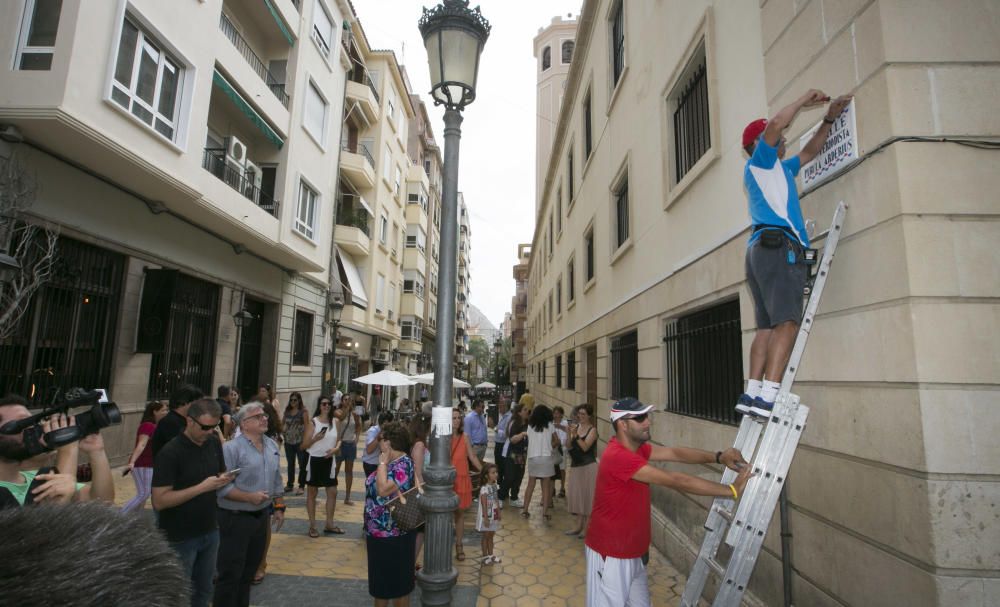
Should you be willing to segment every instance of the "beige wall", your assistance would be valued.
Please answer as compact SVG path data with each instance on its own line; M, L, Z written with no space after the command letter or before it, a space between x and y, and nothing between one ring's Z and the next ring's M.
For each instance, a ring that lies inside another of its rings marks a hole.
M803 198L803 212L824 228L840 199L851 204L845 232L794 391L813 409L789 479L795 604L808 605L992 605L1000 601L1000 528L997 524L997 382L1000 366L996 342L1000 277L996 152L951 143L894 141L894 137L998 137L1000 127L994 99L1000 86L1000 40L995 2L972 0L954 3L820 0L752 3L626 2L627 67L619 92L608 87L607 21L610 0L584 4L575 64L570 75L554 155L547 171L529 281L529 385L541 403L571 405L585 398L585 346L596 346L598 410L602 440L609 436L609 336L637 328L639 340L639 398L658 404L666 399L663 323L686 312L738 295L746 355L753 332L752 303L742 281L747 219L741 176L745 157L739 147L740 132L749 119L772 114L810 87L855 95L862 164ZM680 185L670 179L671 132L664 104L675 75L702 30L707 38L713 146ZM656 488L655 543L687 572L701 539L707 501ZM577 166L576 200L567 208L551 259L541 250L556 190L567 178L562 158L571 144L582 157L580 105L588 85L594 90L596 148L588 166ZM732 442L735 428L659 411L654 416L654 441L716 449ZM766 604L781 604L780 540L775 518L749 589ZM622 252L611 252L610 185L623 166L629 167L631 241ZM577 257L577 302L549 325L542 311L570 255ZM577 391L554 388L553 356L577 349ZM581 255L583 232L592 224L596 238L596 281L589 288L582 285ZM801 114L786 134L792 142L822 116L816 111ZM708 467L673 466L715 480L719 475ZM534 363L547 360L547 385L538 385Z

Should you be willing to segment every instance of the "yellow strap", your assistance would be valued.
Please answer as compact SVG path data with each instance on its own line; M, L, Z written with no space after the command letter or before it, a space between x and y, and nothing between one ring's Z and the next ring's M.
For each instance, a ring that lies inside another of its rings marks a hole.
M738 500L739 498L737 490L733 484L728 485L733 494L733 496L734 500Z

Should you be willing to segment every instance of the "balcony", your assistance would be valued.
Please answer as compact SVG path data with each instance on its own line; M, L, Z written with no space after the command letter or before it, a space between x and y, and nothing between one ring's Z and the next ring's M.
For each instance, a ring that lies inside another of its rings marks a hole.
M343 144L341 158L341 169L343 176L360 189L370 189L376 184L375 162L370 150L371 143L364 141L352 145L348 143Z
M367 122L372 125L377 122L379 118L380 98L374 83L363 66L356 65L346 84L346 94L350 108L352 103L357 103Z
M522 343L525 342L525 337L523 329L520 329L512 331L512 339L514 342L518 342Z
M251 68L264 83L271 92L281 103L287 109L289 105L289 97L286 92L284 84L277 79L266 67L264 63L257 55L225 14L223 12L220 16L220 29L246 61Z
M370 253L371 242L370 233L370 225L371 217L366 205L359 195L343 194L337 208L336 218L335 243L346 251L356 256L367 257Z
M221 148L205 148L202 167L246 198L273 216L278 217L279 203L273 199L273 190L269 192L263 192L258 176L238 166L226 161L226 150Z

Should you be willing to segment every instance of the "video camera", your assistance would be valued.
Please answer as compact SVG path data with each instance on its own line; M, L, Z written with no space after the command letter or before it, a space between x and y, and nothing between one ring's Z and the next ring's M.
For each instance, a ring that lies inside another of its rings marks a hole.
M65 392L63 401L27 418L11 421L0 427L0 434L9 435L22 434L24 445L30 457L73 443L108 426L121 423L122 415L116 404L109 401L103 389L87 391L80 388L74 388ZM75 425L44 432L41 422L44 418L61 413L68 415L69 409L82 406L91 406L90 410L75 415Z

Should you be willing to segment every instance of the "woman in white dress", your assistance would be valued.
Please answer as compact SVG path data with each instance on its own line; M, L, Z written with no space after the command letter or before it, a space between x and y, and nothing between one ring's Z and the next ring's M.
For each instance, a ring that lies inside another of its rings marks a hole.
M319 536L315 525L317 496L320 486L326 489L326 519L323 533L328 534L344 534L344 530L333 524L337 495L337 478L335 472L335 454L339 451L341 444L337 430L338 419L332 414L332 399L327 396L320 396L313 418L306 422L302 447L308 454L306 485L306 505L309 522L309 536L315 538Z
M527 433L528 439L526 472L529 478L525 494L522 517L530 518L529 508L536 480L541 480L542 501L542 515L545 520L551 520L551 515L547 513L551 505L553 476L555 475L555 463L554 459L557 455L556 447L558 443L551 409L544 405L538 405L533 409L529 419Z

